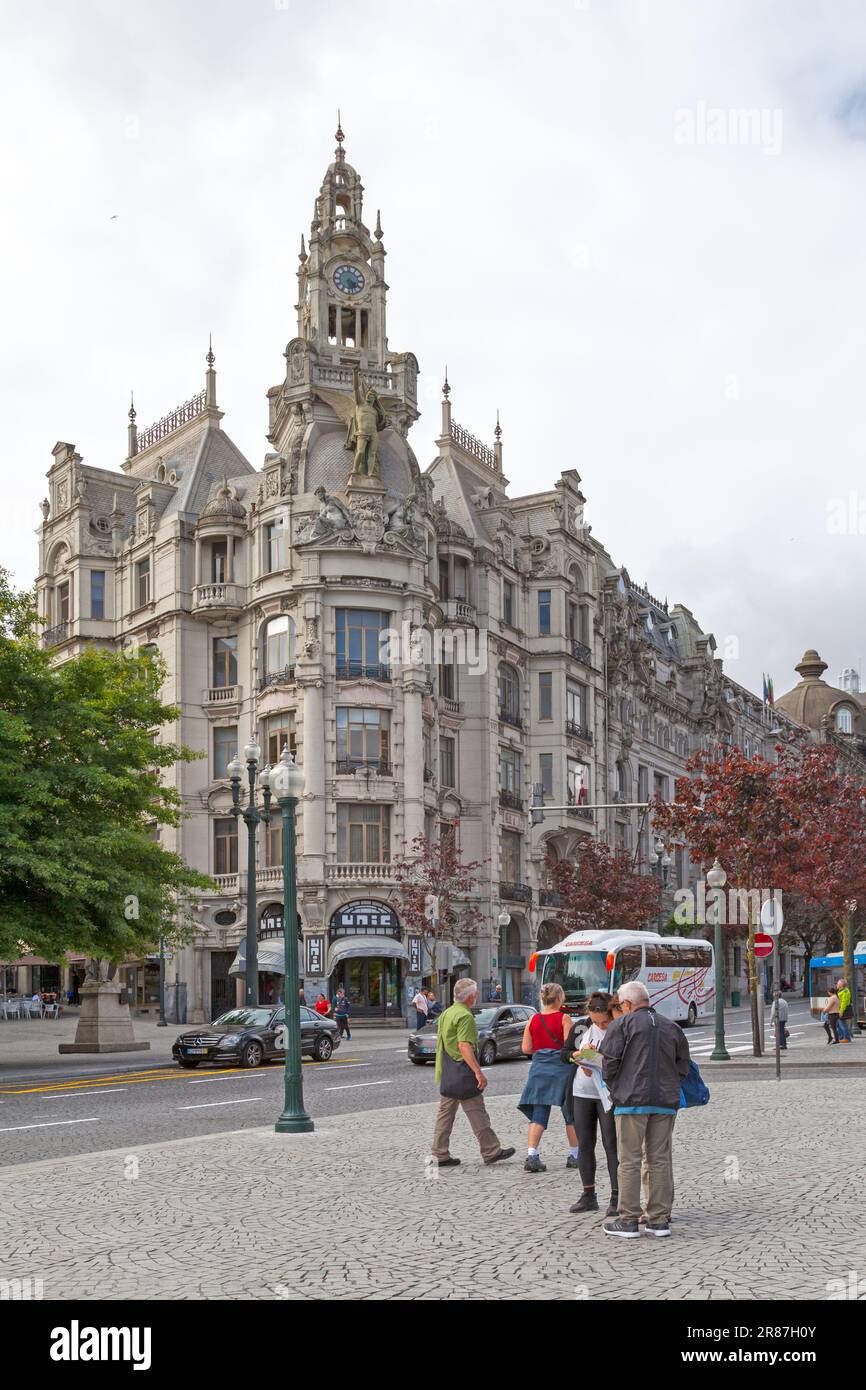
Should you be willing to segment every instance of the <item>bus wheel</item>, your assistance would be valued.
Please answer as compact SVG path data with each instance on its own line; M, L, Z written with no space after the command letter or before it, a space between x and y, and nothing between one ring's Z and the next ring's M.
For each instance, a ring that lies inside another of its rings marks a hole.
M695 1004L691 1003L688 1009L687 1022L687 1026L693 1027L697 1020L697 1010Z

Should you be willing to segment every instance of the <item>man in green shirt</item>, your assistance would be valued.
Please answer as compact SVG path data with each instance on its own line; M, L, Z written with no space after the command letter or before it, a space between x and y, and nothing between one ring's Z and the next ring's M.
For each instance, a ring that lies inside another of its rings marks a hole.
M439 1167L458 1166L461 1159L450 1156L449 1147L451 1133L458 1108L462 1107L479 1144L483 1160L487 1165L512 1157L516 1149L502 1147L490 1123L483 1098L487 1082L477 1060L478 1031L475 1016L471 1011L477 1002L477 982L465 978L457 982L454 991L455 1002L439 1018L435 1072L436 1081L441 1084L443 1050L455 1062L464 1063L473 1071L479 1093L463 1100L441 1095L433 1134L432 1157Z
M837 993L840 1007L838 1025L839 1042L852 1042L851 1023L853 1019L852 995L845 979L840 979L837 984Z

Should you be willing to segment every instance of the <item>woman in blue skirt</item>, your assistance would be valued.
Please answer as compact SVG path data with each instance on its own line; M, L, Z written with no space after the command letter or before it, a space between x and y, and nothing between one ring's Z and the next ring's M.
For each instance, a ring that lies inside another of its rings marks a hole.
M549 1122L552 1106L563 1106L572 1068L561 1060L561 1050L572 1026L572 1019L562 1012L564 993L559 984L549 983L541 987L541 1010L526 1024L521 1050L532 1058L530 1071L517 1106L529 1120L527 1157L524 1167L525 1171L535 1173L547 1171L539 1156L539 1144ZM569 1168L578 1169L578 1146L576 1132L572 1125L566 1125L571 1151L565 1165Z

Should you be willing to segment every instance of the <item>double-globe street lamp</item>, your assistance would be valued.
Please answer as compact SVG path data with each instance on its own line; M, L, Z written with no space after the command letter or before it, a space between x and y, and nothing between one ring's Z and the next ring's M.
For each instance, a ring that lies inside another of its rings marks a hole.
M715 1040L711 1060L716 1061L731 1060L725 1044L722 917L723 913L723 897L722 890L727 880L726 872L716 858L706 876L707 882L711 889L715 889L714 938L715 1010Z
M269 772L269 790L281 808L282 855L284 898L284 979L284 1016L285 1038L284 1107L275 1125L277 1133L296 1133L313 1131L315 1123L304 1108L302 1075L297 927L297 893L295 819L297 805L304 788L304 773L291 756L288 747L284 746L279 762Z
M672 859L666 847L660 837L655 837L653 849L648 858L652 872L658 876L660 894L658 927L661 935L664 922L664 893L667 887Z
M257 830L260 823L269 823L271 794L270 769L264 768L259 775L258 783L263 795L263 810L259 811L255 798L257 768L261 755L261 746L253 739L243 748L243 757L246 764L248 780L248 800L246 806L241 805L240 793L243 764L236 754L226 768L231 779L232 801L232 812L236 819L242 817L248 829L246 958L245 969L245 1004L249 1007L258 1006L258 933L256 877L256 842Z

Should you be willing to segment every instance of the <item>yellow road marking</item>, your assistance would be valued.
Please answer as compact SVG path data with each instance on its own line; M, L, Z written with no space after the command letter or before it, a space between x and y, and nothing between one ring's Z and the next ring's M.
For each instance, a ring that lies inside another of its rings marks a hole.
M148 1071L102 1077L89 1077L17 1089L0 1089L0 1095L13 1096L41 1095L47 1092L71 1092L95 1085L112 1086L122 1081L126 1086L131 1082L139 1084L166 1079L189 1080L185 1073L188 1069L174 1066ZM303 1059L303 1064L318 1067L361 1062L361 1057L349 1058L341 1057L325 1062L314 1062L312 1058ZM208 1069L205 1075L213 1077L245 1071L234 1066L220 1069ZM258 1073L258 1069L249 1069L251 1074Z

